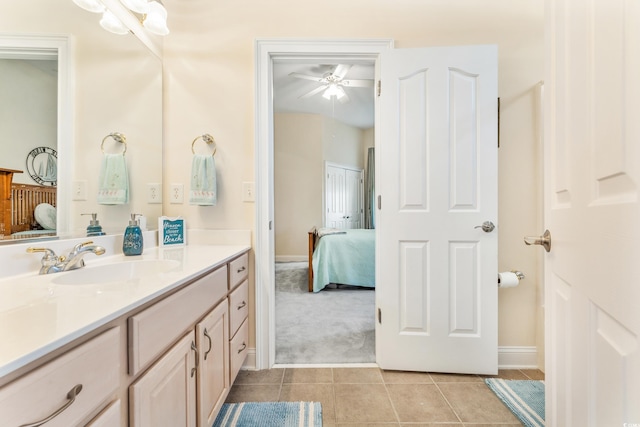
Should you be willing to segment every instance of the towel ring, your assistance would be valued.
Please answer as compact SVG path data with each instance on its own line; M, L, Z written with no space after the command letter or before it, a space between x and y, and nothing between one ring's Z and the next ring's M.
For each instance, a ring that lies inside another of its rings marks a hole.
M213 151L212 156L214 156L217 150L217 148L213 137L209 134L204 134L202 135L197 137L193 140L192 145L192 153L195 154L194 146L197 141L201 138L205 143L209 145L213 144Z
M101 150L103 154L105 153L104 146L105 141L110 137L115 141L119 143L123 144L124 148L122 154L124 155L126 152L127 148L125 135L118 132L113 132L104 137L101 144Z

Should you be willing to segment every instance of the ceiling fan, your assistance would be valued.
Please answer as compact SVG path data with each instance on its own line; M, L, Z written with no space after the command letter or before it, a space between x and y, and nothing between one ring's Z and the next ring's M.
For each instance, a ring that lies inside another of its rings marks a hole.
M323 91L323 98L330 99L335 96L339 102L344 103L348 102L349 98L344 89L346 87L373 87L374 83L373 79L344 79L353 65L342 64L338 64L333 71L329 71L321 76L315 76L294 72L288 74L291 77L309 80L317 82L322 85L300 96L299 99L303 99L308 98Z

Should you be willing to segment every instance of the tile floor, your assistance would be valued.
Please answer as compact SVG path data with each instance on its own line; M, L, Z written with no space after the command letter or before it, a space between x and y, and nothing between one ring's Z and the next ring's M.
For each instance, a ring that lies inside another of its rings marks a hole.
M490 427L521 426L520 422L489 389L479 375L458 375L387 371L376 368L278 368L264 371L240 371L228 396L227 402L270 401L321 401L323 414L323 427ZM497 377L508 379L544 379L544 373L538 370L501 370Z

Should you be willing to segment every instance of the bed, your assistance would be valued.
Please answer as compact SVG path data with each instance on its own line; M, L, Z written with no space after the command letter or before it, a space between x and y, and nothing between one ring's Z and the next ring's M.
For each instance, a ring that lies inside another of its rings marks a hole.
M309 231L309 292L318 292L330 283L375 288L375 229L346 229L339 232L335 231L331 234L324 234L327 230L314 227Z
M55 235L55 217L51 218L51 209L55 209L56 203L56 187L13 183L11 186L11 217L12 215L10 234L16 238L27 237L41 235ZM41 210L45 213L37 215L37 208L46 208Z

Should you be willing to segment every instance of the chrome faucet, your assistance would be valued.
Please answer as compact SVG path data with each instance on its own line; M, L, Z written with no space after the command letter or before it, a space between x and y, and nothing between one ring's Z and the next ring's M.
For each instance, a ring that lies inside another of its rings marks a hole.
M57 256L54 251L48 248L36 248L30 247L26 249L28 253L44 252L45 254L41 261L41 267L39 271L40 275L72 270L85 266L83 256L88 253L93 253L96 255L101 255L105 253L105 249L101 246L93 245L93 241L88 241L83 243L77 244L67 256Z

